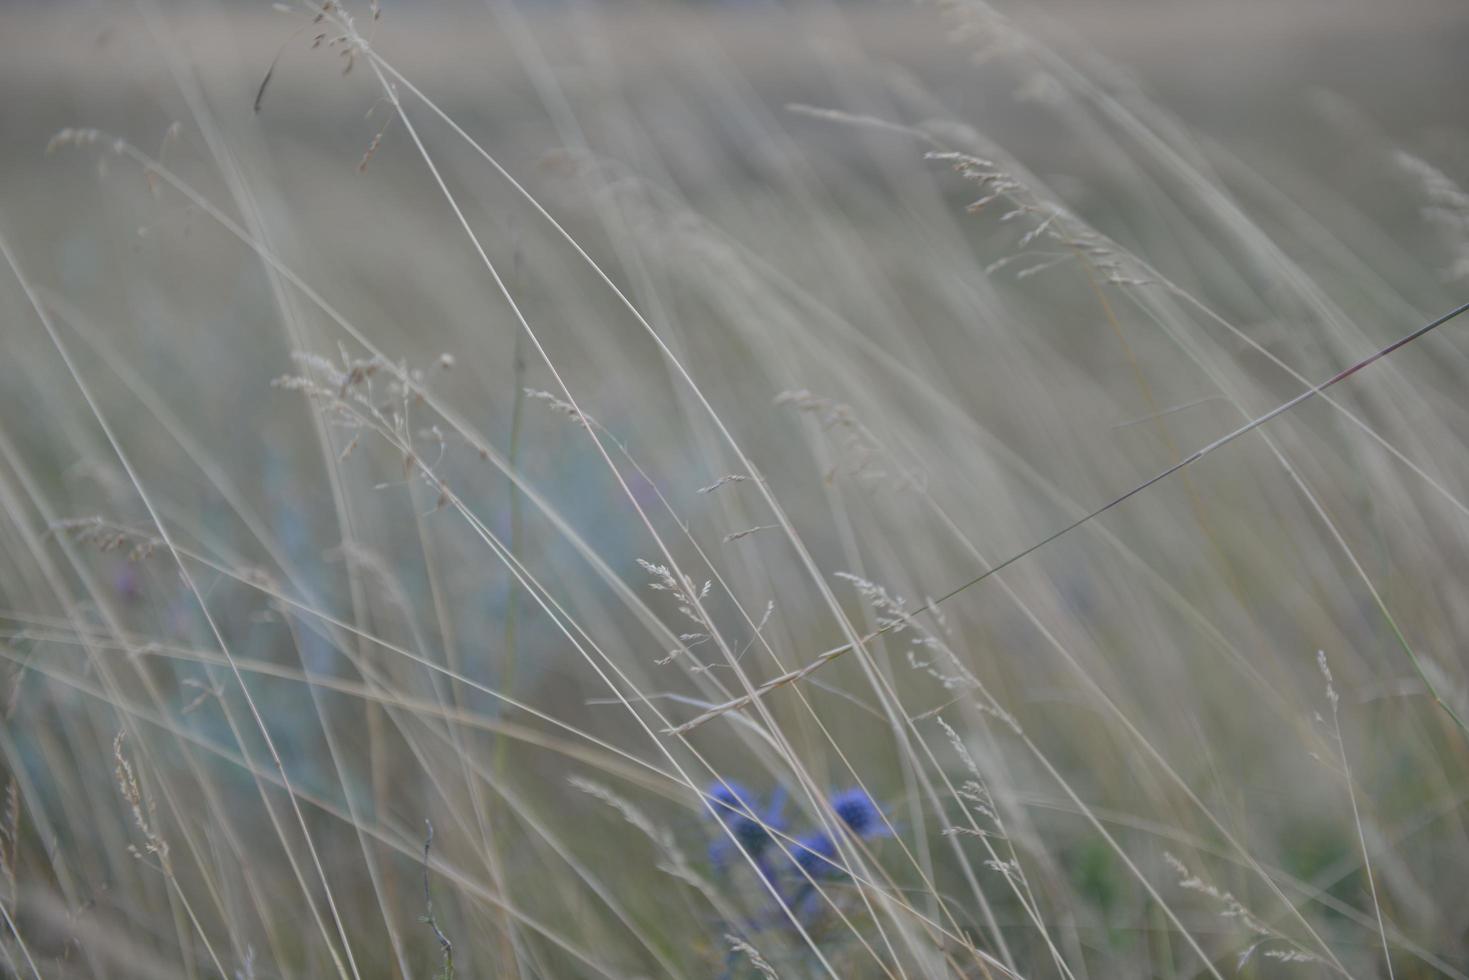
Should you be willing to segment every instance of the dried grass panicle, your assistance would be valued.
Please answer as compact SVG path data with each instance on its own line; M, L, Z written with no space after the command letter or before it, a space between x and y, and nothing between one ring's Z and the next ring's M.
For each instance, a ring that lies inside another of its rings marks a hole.
M752 944L732 934L726 934L725 940L733 954L739 954L744 956L752 968L765 980L779 980L779 975L775 969Z
M595 425L595 421L585 414L572 404L548 391L537 389L526 388L522 391L527 398L544 403L550 408L558 413L563 415L579 426L590 429Z
M711 484L698 488L696 492L700 494L709 494L729 484L743 482L749 478L745 475L739 474L726 474Z
M700 627L699 631L678 634L682 646L669 651L655 662L660 666L670 663L692 647L708 642L712 637L715 628L702 612L704 600L710 595L713 585L712 580L706 580L701 587L686 575L679 581L667 566L638 558L637 563L655 580L646 585L650 590L669 593L675 603L675 608L682 617Z
M923 492L927 484L926 478L920 473L900 463L871 429L864 424L850 405L817 395L806 389L795 389L779 392L773 402L781 406L789 406L816 419L822 431L833 435L840 456L825 475L829 483L840 475L879 484L890 479L900 488Z
M773 530L782 530L781 525L775 524L770 525L756 525L726 534L722 539L722 543L727 544L737 541L755 534L762 531Z
M124 753L125 732L119 731L113 741L114 776L118 788L129 808L133 822L143 839L141 851L136 845L129 845L129 850L141 860L146 854L157 860L159 868L166 874L172 875L169 845L160 832L159 828L156 799L145 794L139 783L132 765Z
M1321 957L1271 925L1266 919L1258 916L1233 895L1191 873L1183 862L1170 853L1164 852L1163 859L1178 876L1177 884L1180 888L1200 894L1215 903L1218 915L1237 924L1254 938L1237 957L1235 969L1242 969L1256 952L1267 958L1288 963L1321 963Z
M713 583L710 579L699 585L690 577L685 575L680 579L675 577L668 566L638 558L636 563L655 580L647 584L649 589L666 592L673 598L679 613L689 620L702 626L709 625L694 607L710 595Z
M716 908L724 904L715 885L707 878L696 871L670 830L654 821L640 808L602 783L579 776L572 776L567 779L573 787L604 803L619 813L624 820L639 831L653 844L658 855L657 868L677 880L695 889Z
M61 519L52 522L49 529L52 533L69 535L76 542L91 546L102 552L115 552L127 548L127 558L131 561L140 561L148 558L164 546L163 540L155 534L139 529L128 527L106 520L100 516Z

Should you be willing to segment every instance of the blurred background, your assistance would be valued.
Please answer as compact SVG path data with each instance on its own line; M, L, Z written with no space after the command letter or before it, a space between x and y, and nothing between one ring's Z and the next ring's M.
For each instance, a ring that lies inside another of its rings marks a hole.
M746 942L782 976L1463 976L1469 965L1466 730L1466 326L1451 324L953 599L909 628L874 632L1469 297L1468 9L1454 0L974 4L453 2L315 7L257 2L10 3L0 13L0 574L5 812L0 828L6 970L46 976L760 976ZM738 780L776 831L848 834L839 873L762 836L744 864L709 855L728 823L697 790ZM859 636L863 649L683 736L658 734ZM851 785L866 787L889 826L868 835L825 804Z

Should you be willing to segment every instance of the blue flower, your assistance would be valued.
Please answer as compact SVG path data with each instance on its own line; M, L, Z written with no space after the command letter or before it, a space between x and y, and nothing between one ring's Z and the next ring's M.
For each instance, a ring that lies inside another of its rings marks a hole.
M728 829L745 852L756 858L773 842L769 829L782 830L785 824L779 813L783 803L783 794L778 791L773 795L770 806L761 814L758 798L738 783L726 780L712 785L707 792L715 817ZM738 853L729 839L719 839L710 848L711 861L723 865Z
M889 835L881 810L865 790L856 787L839 792L831 797L830 804L834 812L855 835L861 838L869 838Z
M790 849L793 860L810 878L833 877L843 873L837 862L837 849L834 840L824 832L818 831L798 837Z

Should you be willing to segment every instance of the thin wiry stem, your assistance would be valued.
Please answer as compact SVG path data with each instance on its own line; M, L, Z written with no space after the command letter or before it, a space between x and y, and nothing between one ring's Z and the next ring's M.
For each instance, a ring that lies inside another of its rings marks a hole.
M41 975L31 955L27 946L4 903L0 901L0 914L14 937L21 952L35 980L41 980Z
M431 821L425 820L427 832L423 847L423 884L425 908L424 921L430 927L441 947L444 967L440 976L445 980L454 980L453 944L441 929L434 914L432 896L430 885L430 852L434 837L434 829Z
M1336 742L1350 801L1355 826L1363 859L1363 867L1367 880L1389 980L1394 980L1394 970L1380 902L1352 776L1341 727L1339 709L1339 695L1334 686L1331 672L1324 651L1318 651L1318 663L1327 684L1327 696L1332 716L1334 738Z

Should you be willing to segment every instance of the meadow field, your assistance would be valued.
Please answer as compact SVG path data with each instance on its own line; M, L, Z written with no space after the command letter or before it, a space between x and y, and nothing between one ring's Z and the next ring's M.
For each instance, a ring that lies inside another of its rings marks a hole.
M1469 978L1469 316L1443 319L1469 301L1469 13L1460 0L668 3L664 1L0 2L0 846L0 975L33 978L582 978Z

